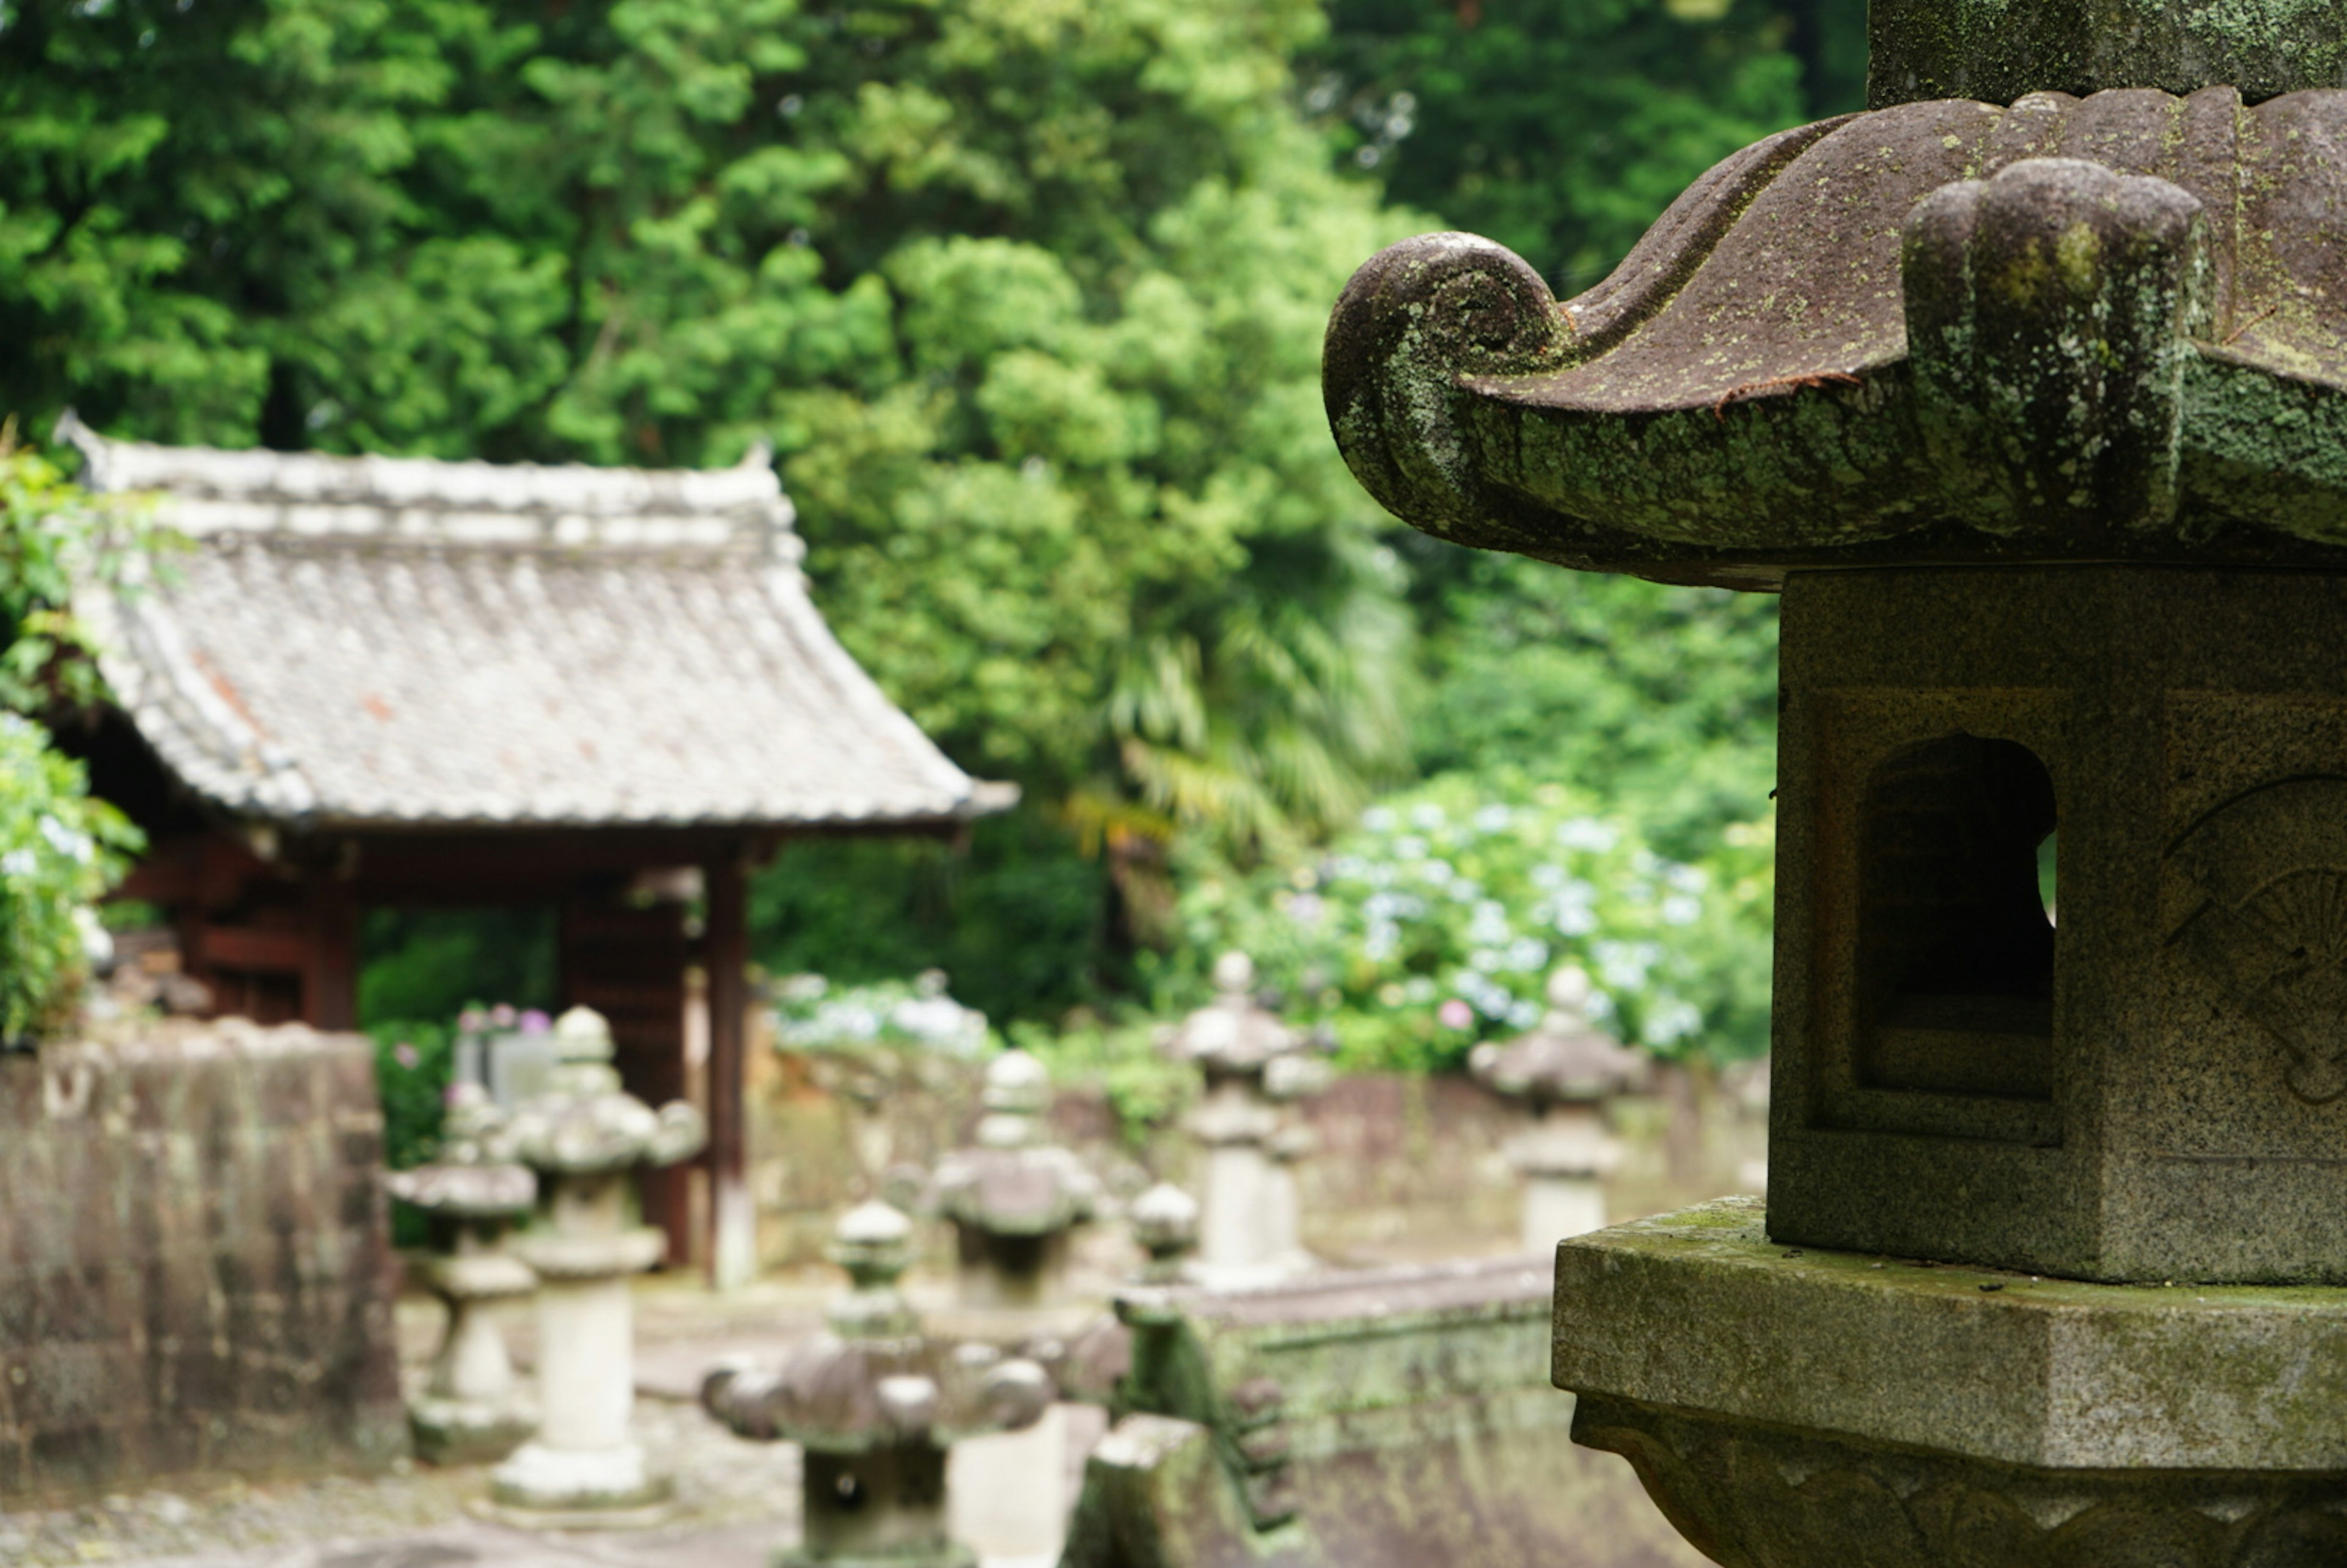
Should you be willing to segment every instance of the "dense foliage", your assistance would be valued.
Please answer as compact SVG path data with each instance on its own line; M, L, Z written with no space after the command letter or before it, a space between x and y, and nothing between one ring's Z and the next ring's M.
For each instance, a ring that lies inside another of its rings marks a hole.
M1331 0L1332 35L1305 62L1308 107L1330 122L1354 166L1379 176L1391 198L1439 212L1452 225L1499 240L1542 268L1554 284L1576 292L1596 282L1698 172L1746 145L1788 125L1860 107L1865 0Z
M799 508L819 601L852 652L971 772L1020 782L1027 804L954 853L933 845L794 844L753 894L762 958L853 984L947 968L957 994L1008 1022L1187 986L1208 955L1179 886L1294 874L1380 794L1440 772L1476 799L1511 799L1546 782L1670 860L1705 864L1728 825L1761 818L1771 764L1772 606L1471 556L1399 531L1351 483L1327 436L1317 377L1326 307L1350 268L1390 238L1443 222L1491 231L1569 284L1590 282L1708 161L1778 126L1855 105L1863 0L21 0L0 11L0 404L44 421L68 402L109 433L166 440L648 465L725 463L770 437ZM448 916L374 925L365 1015L395 1018L545 979L497 923Z

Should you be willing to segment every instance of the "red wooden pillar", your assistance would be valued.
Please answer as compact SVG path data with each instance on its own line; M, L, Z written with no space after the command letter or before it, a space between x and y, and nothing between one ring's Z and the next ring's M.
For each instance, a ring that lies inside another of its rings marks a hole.
M302 979L304 1021L320 1030L342 1030L355 1028L358 963L359 910L349 883L330 873L316 874L307 891L308 952Z
M755 1213L747 1181L744 1093L747 975L746 845L733 843L703 866L706 904L703 952L706 959L709 1051L707 1069L709 1235L705 1256L711 1286L723 1290L749 1282L757 1271Z

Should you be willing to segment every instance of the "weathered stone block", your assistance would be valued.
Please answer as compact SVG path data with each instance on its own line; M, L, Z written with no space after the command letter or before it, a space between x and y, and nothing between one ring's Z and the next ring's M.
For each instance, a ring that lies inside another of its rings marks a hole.
M1558 1251L1553 1378L1580 1394L1575 1439L1629 1457L1672 1522L1717 1562L1736 1568L1807 1568L1835 1546L1869 1568L2102 1563L2311 1568L2338 1560L2317 1548L2340 1537L2335 1501L2347 1473L2347 1291L2323 1287L2113 1286L1775 1245L1765 1235L1758 1200L1733 1199L1563 1242Z
M125 1044L54 1047L40 1058L0 1060L0 1191L54 1194L0 1213L0 1505L121 1486L145 1477L202 1465L281 1471L382 1467L403 1452L386 1227L379 1201L355 1205L349 1194L376 1183L381 1145L345 1143L328 1103L310 1123L268 1120L268 1085L295 1068L303 1081L358 1088L372 1116L371 1049L363 1040L230 1023L177 1027Z
M2106 569L1915 570L1794 575L1785 601L1778 976L1768 1226L1779 1241L1987 1264L2089 1278L2347 1283L2347 1236L2336 1204L2347 1103L2347 938L2332 912L2347 896L2347 583L2322 574ZM2057 908L2040 902L2038 849L2056 845Z
M1638 1497L1618 1468L1572 1447L1569 1405L1536 1381L1547 1325L1549 1271L1522 1258L1355 1273L1252 1290L1136 1289L1119 1298L1118 1314L1133 1333L1131 1365L1113 1402L1119 1419L1091 1459L1062 1568L1414 1568L1426 1563L1489 1568L1536 1563L1567 1568L1693 1564L1696 1560Z

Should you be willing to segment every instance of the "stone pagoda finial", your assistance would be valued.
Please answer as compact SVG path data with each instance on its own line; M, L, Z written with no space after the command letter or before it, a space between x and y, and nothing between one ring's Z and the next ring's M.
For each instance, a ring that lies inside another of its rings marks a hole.
M2212 85L2229 84L2252 104L2289 92L2347 86L2347 8L2321 0L2039 0L2018 5L2008 0L1870 0L1869 102L1872 108L1941 97L2009 103L2029 92L2057 91L2079 97L2111 88L2153 88L2181 95Z
M703 1383L702 1403L714 1418L744 1438L797 1442L803 1448L803 1543L775 1554L774 1567L973 1568L976 1558L948 1535L946 1471L948 1450L963 1438L1030 1427L1042 1417L1051 1399L1051 1384L1041 1366L980 1346L951 1347L927 1339L895 1288L909 1253L910 1224L901 1213L876 1201L849 1211L835 1231L833 1255L850 1274L851 1288L829 1309L830 1328L767 1369L731 1363L713 1368Z
M692 1105L675 1102L656 1111L621 1088L609 1024L600 1014L580 1006L563 1014L554 1026L559 1058L546 1091L514 1112L509 1131L517 1156L539 1174L543 1224L513 1245L540 1278L539 1434L493 1473L492 1496L500 1508L528 1522L651 1515L666 1501L671 1482L649 1470L643 1450L628 1433L632 1402L632 1304L628 1280L657 1264L667 1245L661 1231L630 1223L630 1176L640 1167L675 1163L697 1153L705 1141L705 1124Z
M1026 1051L1008 1050L992 1059L986 1071L983 1102L988 1112L979 1129L977 1146L954 1152L938 1163L928 1201L956 1230L963 1305L985 1308L1030 1308L1042 1305L1062 1278L1071 1234L1093 1217L1101 1199L1101 1184L1071 1151L1042 1143L1042 1120L1051 1104L1051 1084L1042 1063Z
M1533 1112L1533 1124L1510 1142L1508 1156L1525 1182L1521 1233L1525 1251L1544 1251L1564 1236L1598 1230L1606 1223L1604 1180L1619 1162L1619 1147L1603 1120L1604 1104L1645 1078L1645 1059L1588 1021L1587 1009L1593 991L1587 974L1576 965L1562 965L1551 974L1547 988L1549 1008L1539 1027L1505 1045L1486 1042L1470 1056L1471 1071L1490 1089L1524 1102Z
M527 1295L538 1285L531 1269L503 1248L506 1230L533 1209L537 1180L530 1169L513 1162L508 1122L479 1085L461 1082L451 1086L437 1162L387 1176L389 1193L425 1213L431 1223L435 1250L409 1261L410 1276L446 1305L448 1322L423 1394L410 1405L410 1419L417 1457L437 1464L483 1464L505 1458L536 1429L536 1413L515 1379L503 1335L485 1308L489 1302Z
M1212 976L1217 995L1210 1003L1189 1015L1172 1038L1167 1048L1173 1057L1196 1064L1210 1079L1229 1076L1261 1076L1269 1063L1300 1050L1302 1037L1254 999L1256 974L1254 962L1245 952L1222 953L1214 965Z
M1469 1063L1473 1074L1495 1091L1522 1101L1540 1113L1561 1104L1601 1102L1626 1091L1645 1075L1645 1059L1593 1024L1586 1016L1594 989L1586 972L1576 965L1561 965L1550 975L1546 988L1548 1008L1538 1027L1505 1045L1487 1042L1475 1048Z

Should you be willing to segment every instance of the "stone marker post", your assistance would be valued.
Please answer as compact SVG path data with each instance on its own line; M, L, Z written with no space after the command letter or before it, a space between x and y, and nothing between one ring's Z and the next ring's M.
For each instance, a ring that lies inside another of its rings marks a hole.
M434 1251L410 1260L410 1276L447 1307L447 1326L423 1396L411 1403L409 1413L416 1456L434 1464L477 1464L505 1459L537 1428L537 1412L515 1378L502 1333L485 1307L497 1301L526 1296L537 1287L537 1276L505 1246L507 1229L533 1208L537 1181L529 1168L515 1163L507 1122L478 1083L452 1085L438 1162L387 1176L390 1194L425 1212L432 1223Z
M1052 1090L1042 1064L1028 1052L1009 1050L988 1063L982 1094L987 1112L979 1128L976 1147L955 1152L941 1161L930 1187L930 1203L955 1229L962 1305L982 1308L1030 1309L1045 1304L1061 1284L1071 1235L1092 1217L1100 1198L1100 1184L1071 1152L1044 1141Z
M1304 1040L1254 999L1255 968L1245 954L1224 954L1214 967L1217 998L1185 1020L1166 1042L1169 1054L1200 1068L1205 1093L1185 1123L1204 1152L1199 1268L1226 1282L1282 1277L1311 1266L1296 1234L1296 1207L1290 1165L1305 1150L1284 1125L1279 1102L1318 1088L1316 1064L1301 1057Z
M804 1450L803 1542L774 1555L774 1568L975 1568L976 1555L951 1538L948 1520L947 1463L949 1448L965 1436L1026 1427L1040 1418L1051 1397L1051 1382L1040 1365L980 1346L952 1347L928 1340L896 1286L909 1260L910 1223L902 1213L875 1201L850 1211L836 1226L832 1255L849 1275L850 1287L828 1308L829 1328L770 1368L733 1363L713 1369L703 1383L703 1403L713 1417L744 1438L798 1442Z
M630 1176L641 1166L671 1164L694 1153L706 1139L702 1118L690 1105L675 1102L656 1111L620 1088L609 1025L589 1009L573 1008L555 1023L561 1058L546 1093L525 1103L514 1115L512 1133L517 1157L538 1173L541 1192L539 1224L512 1245L540 1279L538 1362L540 1432L493 1473L492 1498L500 1510L527 1523L611 1526L655 1520L672 1483L651 1470L630 1431L633 1399L631 1277L650 1268L665 1252L662 1233L637 1223L630 1210Z
M2086 1563L2167 1568L2347 1563L2347 275L2336 214L2347 209L2347 6L2295 0L1875 0L1872 113L1779 133L1698 181L1606 283L1560 305L1533 265L1471 235L1430 235L1388 250L1356 274L1331 320L1324 376L1333 429L1356 475L1396 514L1440 537L1602 569L1783 592L1770 1193L1572 1240L1558 1251L1553 1378L1579 1394L1579 1439L1631 1455L1676 1523L1720 1563Z
M1620 1149L1604 1122L1604 1105L1645 1075L1642 1057L1589 1022L1586 1014L1592 989L1586 972L1569 964L1554 970L1548 983L1549 1009L1538 1028L1504 1046L1491 1042L1476 1047L1469 1063L1475 1077L1495 1091L1523 1102L1532 1112L1532 1124L1510 1141L1508 1158L1524 1180L1522 1232L1524 1251L1546 1252L1561 1239L1604 1228L1606 1214L1604 1182L1619 1161Z

